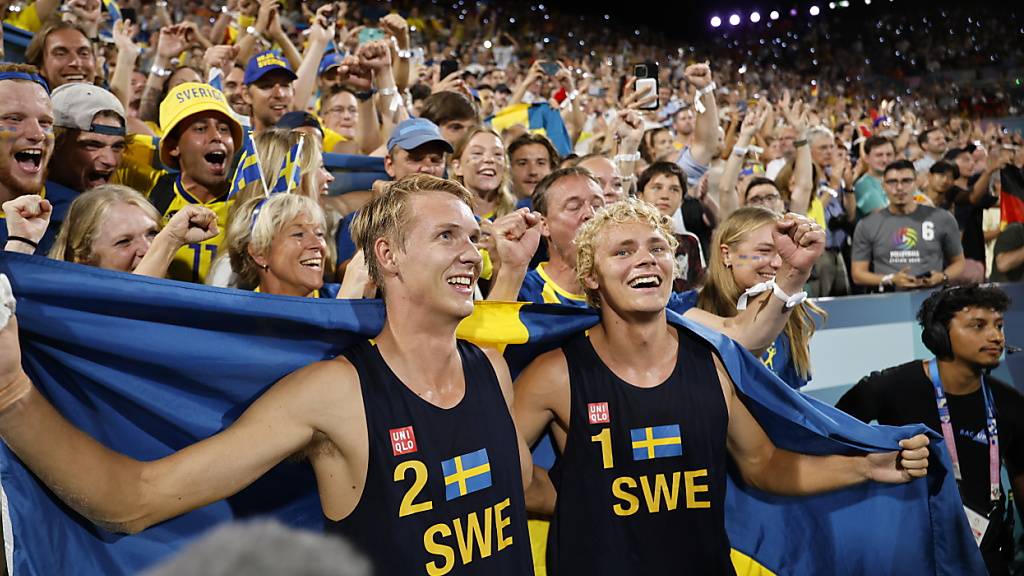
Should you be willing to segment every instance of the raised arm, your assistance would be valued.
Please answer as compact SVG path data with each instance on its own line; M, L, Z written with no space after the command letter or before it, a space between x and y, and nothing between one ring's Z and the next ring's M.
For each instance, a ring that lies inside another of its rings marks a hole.
M698 93L695 97L694 106L698 111L694 129L694 136L691 148L691 154L697 163L707 166L711 162L718 138L719 121L711 70L708 63L690 65L685 69L684 74L687 80L696 88ZM705 110L700 113L697 102L698 98Z
M129 109L131 97L130 78L135 69L139 54L139 48L132 39L137 32L137 27L134 23L124 20L118 20L113 24L112 35L117 48L116 65L114 72L110 80L110 90L122 104L125 110Z
M51 203L38 195L23 195L2 204L0 208L6 216L5 221L8 239L4 248L5 251L27 254L33 254L47 229L52 212Z
M353 390L358 397L358 380L349 364L348 373L338 374L340 361L325 362L305 368L281 380L258 399L226 430L157 461L141 462L109 449L68 422L33 385L22 370L16 318L12 318L6 328L0 331L0 435L21 460L68 505L97 524L114 531L134 533L152 525L229 496L248 486L280 461L306 446L320 427L329 425L328 405L337 408L330 386L355 382Z
M923 434L900 441L901 451L869 453L852 456L835 455L814 456L793 452L776 447L740 399L730 378L717 356L715 362L729 412L729 421L727 433L727 447L745 482L761 490L781 495L810 495L855 485L868 480L894 484L907 482L927 475L929 439Z
M319 8L309 29L307 45L300 64L296 70L297 79L294 84L294 101L299 109L304 109L306 105L311 99L316 90L317 71L330 39L334 37L336 25L328 20L327 15L333 8L333 4L328 3Z
M215 237L218 233L217 216L212 210L198 205L190 204L175 213L166 226L157 234L145 255L132 273L158 278L164 278L170 265L179 249L186 244L197 244Z
M752 300L743 311L733 318L724 318L693 307L685 313L685 317L725 334L753 352L760 353L772 343L785 326L792 308L786 308L782 299L769 293ZM805 217L791 213L776 223L773 235L776 248L783 263L776 274L775 282L784 293L791 296L803 291L813 265L824 250L825 236L824 230L813 221Z
M540 239L540 230L541 216L523 208L498 218L492 223L491 230L495 249L491 252L491 259L494 266L494 274L487 300L516 301L530 261L537 249Z
M738 178L754 134L759 130L767 115L765 104L755 108L750 108L743 119L739 134L719 181L719 188L720 220L726 218L734 211L739 208L739 195L736 189Z

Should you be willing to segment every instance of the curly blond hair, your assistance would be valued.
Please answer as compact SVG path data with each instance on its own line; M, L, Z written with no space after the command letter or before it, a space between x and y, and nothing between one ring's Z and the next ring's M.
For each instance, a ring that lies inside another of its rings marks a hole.
M609 205L599 210L592 219L583 224L578 231L575 238L577 253L576 273L578 282L583 288L588 304L596 308L600 308L600 296L598 291L586 287L585 279L594 273L596 266L595 251L602 232L610 225L620 225L635 222L646 224L663 235L673 252L678 246L678 241L674 235L671 219L663 214L654 206L636 198L628 198ZM678 274L677 265L673 258L673 278Z

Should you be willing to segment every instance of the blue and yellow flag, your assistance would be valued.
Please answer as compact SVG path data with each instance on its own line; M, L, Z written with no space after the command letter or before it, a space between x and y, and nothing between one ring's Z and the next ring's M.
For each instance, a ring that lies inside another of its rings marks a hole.
M109 15L109 20L114 21L121 20L122 16L117 0L103 0L103 3Z
M679 424L630 429L633 457L634 461L645 460L666 457L680 456L682 452L682 445Z
M442 462L442 470L444 477L446 501L450 501L456 498L490 487L492 483L490 466L486 448L479 450L450 459Z
M255 148L254 140L250 134L246 134L244 138L243 150L236 168L236 170L228 196L229 199L233 197L239 192L251 184L263 181L262 169L259 162L259 158Z
M270 191L271 194L282 193L287 193L298 188L301 180L301 171L299 163L299 159L304 142L304 137L300 134L296 143L292 145L282 164L281 168L277 174L275 182Z
M570 137L560 113L545 103L526 104L522 103L509 106L501 110L486 120L494 129L500 132L514 125L523 125L529 132L543 134L548 138L562 157L569 155L573 149Z
M20 254L0 253L0 272L9 275L15 292L24 367L36 386L69 421L114 450L142 460L159 459L222 430L274 382L304 365L337 356L353 343L377 335L386 321L382 302L282 297L150 278ZM984 566L965 517L942 438L923 427L872 427L792 389L731 340L670 313L669 320L677 329L693 331L714 347L746 405L776 446L816 455L896 450L899 440L922 431L930 433L932 455L927 478L899 485L867 483L810 498L771 497L729 475L725 525L738 558L781 575L984 574ZM325 522L309 462L283 462L239 494L131 535L113 534L78 516L45 487L5 445L0 445L0 483L7 501L4 521L12 574L34 576L61 574L118 576L138 573L174 553L217 524L267 514L293 526L322 530ZM460 327L460 335L503 347L514 371L545 349L552 348L599 321L595 310L523 303L482 303ZM486 481L478 466L487 460L468 453L444 472L459 495L470 493ZM668 439L672 432L651 428L651 438Z

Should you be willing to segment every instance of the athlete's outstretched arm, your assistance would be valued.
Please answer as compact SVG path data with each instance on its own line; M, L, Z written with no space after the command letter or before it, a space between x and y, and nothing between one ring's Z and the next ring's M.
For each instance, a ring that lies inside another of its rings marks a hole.
M791 296L802 291L814 264L825 249L825 232L813 220L790 212L777 222L773 231L773 239L782 263L776 274L775 282L784 293ZM792 309L786 309L783 300L769 292L751 300L745 309L732 318L725 318L694 308L686 312L685 317L725 334L756 354L763 352L775 339L785 326Z
M927 475L928 453L928 438L922 434L902 440L900 451L845 456L841 455L815 456L797 453L775 447L764 431L737 395L733 383L719 360L716 356L715 361L729 413L727 446L745 481L756 488L773 493L787 495L809 495L850 486L869 480L888 483L904 483Z
M22 369L16 319L12 318L6 328L0 331L0 435L16 454L61 499L84 516L110 530L133 533L164 520L234 494L251 483L283 459L307 445L324 416L325 363L307 367L283 379L264 394L227 430L164 458L144 463L109 449L68 422L34 387Z

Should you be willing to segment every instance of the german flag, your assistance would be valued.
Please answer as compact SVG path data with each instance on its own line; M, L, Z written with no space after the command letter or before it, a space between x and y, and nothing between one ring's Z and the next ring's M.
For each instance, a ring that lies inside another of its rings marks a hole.
M1019 166L1009 165L1000 171L1001 191L1000 198L1001 228L1013 222L1024 222L1024 173Z

